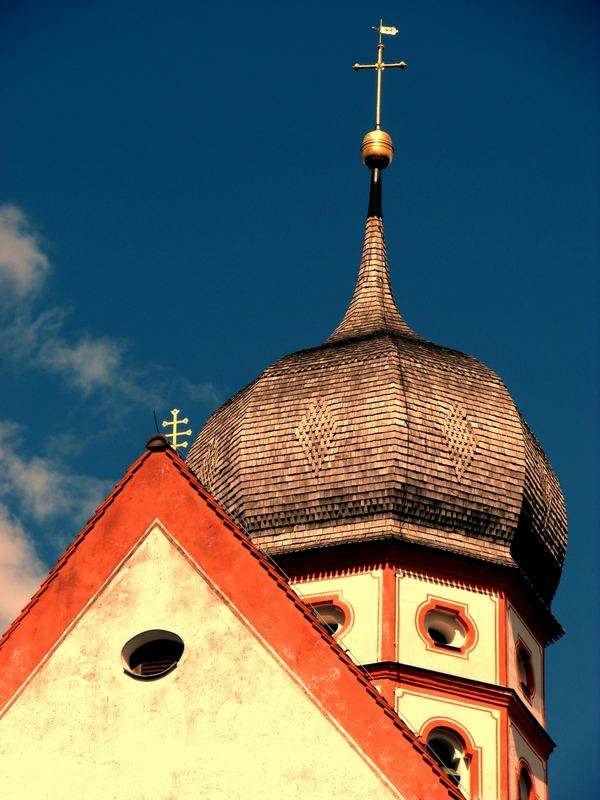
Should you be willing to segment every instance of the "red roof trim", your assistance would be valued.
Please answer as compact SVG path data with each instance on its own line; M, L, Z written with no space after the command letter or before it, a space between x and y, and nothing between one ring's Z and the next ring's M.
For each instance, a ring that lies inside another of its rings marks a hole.
M427 781L428 798L463 798L415 736L316 620L309 609L247 537L219 507L184 464L170 449L162 453L145 452L133 465L59 561L40 588L0 642L0 708L8 703L116 568L144 536L157 517L170 534L252 624L290 669L389 781L401 791L406 800L418 800ZM290 602L280 603L272 582L259 579L264 569ZM324 664L333 657L341 664L339 672L331 662L327 668L328 682L323 681ZM298 611L310 622L310 626L299 624ZM253 560L241 556L235 539ZM277 607L278 625L273 626L273 607ZM413 749L421 757L415 760L408 755ZM192 491L183 491L181 477ZM289 648L291 634L297 647ZM372 700L380 710L374 714ZM224 536L224 528L234 536Z
M96 524L133 476L140 468L145 460L149 457L150 453L146 452L133 463L119 482L90 519L86 525L60 558L29 602L0 638L0 651L19 625L37 603L69 559Z

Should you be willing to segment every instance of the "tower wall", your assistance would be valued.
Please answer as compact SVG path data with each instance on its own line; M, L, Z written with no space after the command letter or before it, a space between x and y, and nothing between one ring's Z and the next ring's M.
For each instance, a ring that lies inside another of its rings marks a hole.
M502 710L491 708L485 704L478 704L469 699L452 698L442 691L420 689L414 690L399 688L395 690L395 708L424 739L434 728L446 728L457 732L465 742L469 768L468 776L462 779L460 784L468 798L484 800L498 800L504 796L503 789L505 754L503 750L503 732L505 728L505 719Z
M518 781L522 769L530 776L538 800L547 797L546 763L553 745L544 730L543 685L543 644L533 631L535 626L532 612L523 613L500 576L496 584L484 569L459 567L452 559L433 558L405 549L394 552L390 546L379 559L376 547L364 558L352 553L289 557L284 566L292 576L292 585L305 601L319 609L337 605L345 622L333 632L336 640L358 664L364 665L376 688L425 743L439 730L456 734L462 748L460 785L467 796L481 800L518 799ZM518 665L519 650L529 671Z
M463 584L446 580L436 580L435 576L420 572L400 569L396 572L397 588L396 634L397 650L397 661L431 670L490 683L500 683L501 624L499 618L498 592L492 589L470 588ZM423 616L437 608L454 610L466 627L467 640L456 649L437 645L428 635Z
M507 685L515 689L524 702L541 724L545 724L544 679L544 649L538 639L513 605L507 603ZM528 693L523 691L518 670L517 653L518 649L521 644L525 648L531 663L533 691Z
M293 583L293 587L302 599L317 610L326 603L332 603L342 608L345 618L344 623L336 633L336 639L340 645L356 663L363 664L378 662L383 658L382 651L384 604L383 590L385 570L379 567L371 568L367 567L335 576L300 580Z
M518 785L519 775L522 769L526 769L531 778L536 800L548 800L547 762L536 750L516 725L512 722L509 726L508 743L509 747L508 760L508 776L509 800L520 800L518 792Z

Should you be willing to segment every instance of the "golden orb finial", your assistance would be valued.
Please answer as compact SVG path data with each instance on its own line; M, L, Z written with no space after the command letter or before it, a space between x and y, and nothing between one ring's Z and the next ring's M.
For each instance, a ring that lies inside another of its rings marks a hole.
M375 69L377 77L376 116L374 130L366 134L362 141L361 150L362 160L369 169L384 169L391 163L393 156L393 146L391 136L381 129L381 105L382 73L385 68L399 68L403 69L407 66L404 61L389 64L383 63L383 55L384 45L382 39L382 35L397 35L398 29L394 27L384 26L381 19L379 27L372 27L379 35L377 63L364 65L356 64L352 67L356 70L367 69Z
M385 169L392 162L393 156L393 146L391 136L386 132L380 129L376 129L366 134L363 139L361 147L361 153L364 164L371 169Z

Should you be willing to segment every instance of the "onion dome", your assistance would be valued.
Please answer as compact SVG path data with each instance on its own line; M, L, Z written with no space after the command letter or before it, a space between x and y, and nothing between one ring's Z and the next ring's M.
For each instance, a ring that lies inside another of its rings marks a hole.
M245 528L256 545L272 554L382 540L397 540L518 569L548 605L559 581L566 545L566 519L563 495L548 461L500 378L490 369L469 355L428 342L413 332L398 311L390 284L381 211L381 173L374 169L362 257L354 296L342 321L324 344L282 357L211 416L189 452L188 464L218 501Z

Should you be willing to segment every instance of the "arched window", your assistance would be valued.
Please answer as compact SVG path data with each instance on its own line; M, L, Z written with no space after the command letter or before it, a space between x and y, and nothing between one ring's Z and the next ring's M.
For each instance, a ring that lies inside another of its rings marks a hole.
M535 800L535 796L532 779L526 766L522 765L519 773L518 784L518 800Z
M519 639L516 646L516 656L519 685L522 691L528 699L532 698L535 691L535 687L534 672L530 652Z
M471 757L467 754L464 740L454 731L445 727L435 727L427 737L427 744L431 753L438 762L448 777L458 786L462 787L466 792L470 792L470 782L469 778Z

